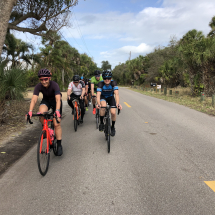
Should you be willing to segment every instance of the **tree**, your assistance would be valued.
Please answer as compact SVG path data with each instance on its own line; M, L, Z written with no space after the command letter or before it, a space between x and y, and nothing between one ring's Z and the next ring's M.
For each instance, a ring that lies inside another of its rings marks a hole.
M209 26L211 27L211 30L208 35L210 37L215 37L215 16L213 17L212 18L212 19L210 23L209 22Z
M205 38L202 32L194 29L192 30L187 32L180 41L179 44L178 50L180 55L181 61L183 63L184 69L188 72L189 76L189 80L191 92L191 95L196 95L195 89L196 75L199 77L199 72L200 66L202 62L202 57L203 51L202 42Z
M31 44L26 43L20 39L15 38L15 36L14 35L9 33L9 30L8 33L7 32L5 43L3 47L3 57L5 54L5 58L3 62L2 62L5 66L10 62L11 62L11 66L14 67L21 64L21 62L25 62L26 66L26 67L34 61L39 63L39 59L37 55L31 54L30 55L30 50L32 50L32 52L34 48L33 47Z
M0 26L0 48L2 48L6 33L7 28L17 30L17 31L28 32L35 35L42 36L48 36L50 32L57 31L64 26L68 24L68 17L70 13L70 8L74 6L78 3L78 0L16 0L0 0L0 19L2 23ZM14 7L14 5L17 1L17 3Z
M0 54L1 54L3 45L5 40L5 38L7 31L8 23L10 16L12 10L14 5L16 4L16 0L1 0L0 3L0 50L1 50Z
M102 64L101 69L104 70L111 70L111 64L107 61L103 61L101 62Z

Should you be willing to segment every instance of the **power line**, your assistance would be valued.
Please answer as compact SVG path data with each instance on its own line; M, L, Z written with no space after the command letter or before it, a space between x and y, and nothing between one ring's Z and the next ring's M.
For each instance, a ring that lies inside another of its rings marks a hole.
M78 28L77 28L79 35L80 35L84 45L85 45L85 46L87 50L90 55L91 56L92 56L89 50L85 41L82 33L79 25L75 14L74 9L73 12ZM74 23L75 23L75 22L74 21Z

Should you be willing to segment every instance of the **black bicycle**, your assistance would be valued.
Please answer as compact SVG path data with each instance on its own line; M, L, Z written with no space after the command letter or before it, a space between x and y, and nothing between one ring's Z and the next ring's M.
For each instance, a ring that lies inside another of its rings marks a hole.
M105 109L104 124L104 129L105 137L107 141L108 151L109 154L110 152L110 139L111 129L110 114L110 109L113 108L119 108L116 106L111 106L107 104L107 106L106 107L102 107L100 108L105 108L106 110ZM118 116L120 112L120 109L118 109Z
M100 117L99 109L96 109L96 115L95 113L96 123L96 129L100 128L99 127L99 115ZM95 97L97 96L93 96L91 97Z

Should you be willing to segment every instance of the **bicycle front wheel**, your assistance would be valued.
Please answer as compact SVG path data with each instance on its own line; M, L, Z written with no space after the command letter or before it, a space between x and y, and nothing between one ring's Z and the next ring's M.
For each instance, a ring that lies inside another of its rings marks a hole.
M39 139L37 150L37 159L38 167L39 171L42 176L45 176L48 170L50 157L50 153L48 152L47 143L48 139L43 137L47 136L46 135L46 131L42 131ZM49 148L49 143L48 146Z
M111 130L110 119L108 119L107 126L107 138L106 136L107 140L108 152L109 154L110 152L110 134Z
M77 112L75 107L74 110L74 129L76 133L77 129L77 122L78 124L77 119Z

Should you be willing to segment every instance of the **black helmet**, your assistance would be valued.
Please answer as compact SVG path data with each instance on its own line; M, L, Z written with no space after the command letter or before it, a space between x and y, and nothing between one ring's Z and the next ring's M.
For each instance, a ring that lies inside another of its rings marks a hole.
M89 79L85 79L86 82L89 82Z
M51 75L51 73L48 69L44 68L42 70L41 68L38 72L38 77L44 76L45 77L50 77Z
M112 72L110 71L104 70L106 71L103 71L102 75L103 79L108 78L112 78Z
M94 73L95 76L97 76L101 74L102 73L98 70L95 70Z
M79 81L80 80L80 76L78 75L74 75L73 77L73 81Z

